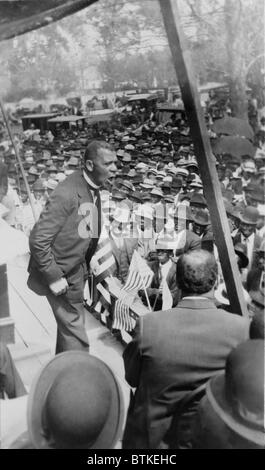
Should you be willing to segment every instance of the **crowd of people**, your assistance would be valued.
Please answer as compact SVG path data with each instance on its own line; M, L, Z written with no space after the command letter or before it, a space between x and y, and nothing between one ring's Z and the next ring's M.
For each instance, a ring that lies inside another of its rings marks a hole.
M72 350L89 351L89 342L84 324L84 286L93 268L93 259L104 227L115 263L111 267L111 275L125 285L135 249L153 272L152 282L147 288L139 290L139 298L154 311L143 316L130 333L133 339L124 352L126 380L135 391L131 398L123 441L123 448L212 448L263 447L261 425L262 407L260 374L253 372L253 364L259 364L258 371L262 374L260 354L264 339L265 177L265 132L261 121L259 131L251 136L252 143L243 135L246 146L239 155L238 148L223 151L215 144L222 136L208 115L207 128L215 150L211 157L215 162L249 315L245 318L233 314L226 292L226 288L200 173L187 122L183 114L171 117L163 124L156 122L155 114L151 112L150 118L140 125L133 120L125 127L121 120L101 126L57 130L56 134L28 132L17 143L32 194L34 212L14 154L9 146L1 145L0 192L2 216L10 226L28 235L31 254L28 285L37 294L46 296L52 308L58 327L56 354ZM194 410L196 394L192 397L192 407L180 412L185 396L195 392L206 394L199 408L200 421ZM70 438L56 434L58 427L53 423L56 431L53 437L59 447L66 447ZM102 308L111 329L114 313L111 306ZM248 399L251 381L258 399ZM244 363L248 364L243 380L238 372ZM93 309L98 300L96 294L89 308ZM223 391L230 387L232 392L227 397ZM219 429L214 440L211 430ZM226 438L220 435L226 425Z

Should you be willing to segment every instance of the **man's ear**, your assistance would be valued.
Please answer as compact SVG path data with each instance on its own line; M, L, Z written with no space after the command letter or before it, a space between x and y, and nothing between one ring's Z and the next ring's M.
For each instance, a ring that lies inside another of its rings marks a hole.
M85 162L85 166L88 171L88 172L92 172L94 168L94 164L93 161L89 160L88 160Z

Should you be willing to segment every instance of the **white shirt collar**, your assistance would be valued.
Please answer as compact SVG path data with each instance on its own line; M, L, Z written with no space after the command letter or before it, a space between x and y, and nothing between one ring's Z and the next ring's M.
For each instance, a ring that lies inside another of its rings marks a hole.
M90 179L85 171L83 171L83 176L86 181L94 190L99 189L99 186L92 182L92 180Z

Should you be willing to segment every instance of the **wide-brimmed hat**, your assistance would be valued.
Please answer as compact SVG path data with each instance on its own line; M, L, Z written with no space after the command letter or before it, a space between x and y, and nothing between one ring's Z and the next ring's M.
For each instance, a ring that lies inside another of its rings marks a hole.
M66 175L64 173L60 172L55 176L55 179L59 182L61 182L65 180L66 179Z
M120 185L121 187L125 187L127 191L128 190L133 191L134 189L133 185L130 181L126 180L122 180L124 181L121 181Z
M191 198L190 201L190 205L206 208L207 207L207 203L206 200L202 194L194 193Z
M121 201L125 199L127 195L126 194L124 191L114 190L112 193L112 200L119 200Z
M58 185L58 181L55 180L50 178L50 180L49 178L46 184L46 187L47 189L54 190L57 186Z
M168 251L168 250L172 251L176 248L177 244L177 242L176 237L165 234L158 236L158 237L155 244L156 250L164 250Z
M135 191L131 194L130 198L135 201L140 203L142 200L142 195L140 191Z
M195 214L193 218L194 221L197 225L206 226L210 224L210 220L209 216L207 212L203 210L198 210Z
M40 179L38 179L32 186L33 191L45 191L45 189L43 181Z
M153 180L146 178L145 178L142 184L141 182L140 185L143 188L148 189L152 189L154 187L154 183Z
M189 173L189 171L184 168L177 168L176 171L176 176L178 175L186 177L188 177Z
M124 411L123 397L118 383L111 369L102 361L86 352L78 351L69 351L58 355L51 359L40 372L34 382L29 393L27 418L30 439L34 447L38 449L62 448L113 449L117 441L121 436L121 427L123 423Z
M258 221L259 216L259 212L258 211L255 207L249 206L247 206L244 210L242 214L240 216L240 221L246 224L251 225L256 225Z
M262 447L264 447L264 346L264 340L248 340L240 345L231 352L227 358L225 372L215 377L208 382L206 390L207 397L215 412L224 423L233 431L238 435L250 442Z
M77 167L79 164L79 159L77 157L71 156L71 157L67 163L68 166L73 166Z
M242 165L242 170L250 173L255 173L256 169L256 167L254 161L250 160L249 161L245 161Z
M163 193L160 188L158 188L154 187L151 191L150 194L154 196L157 196L162 198L163 197Z

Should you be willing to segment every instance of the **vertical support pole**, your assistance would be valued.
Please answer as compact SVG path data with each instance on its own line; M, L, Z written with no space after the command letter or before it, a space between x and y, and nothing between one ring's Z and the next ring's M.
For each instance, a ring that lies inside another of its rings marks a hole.
M7 273L7 268L6 264L2 264L4 265L0 265L0 340L5 343L14 343L15 339L14 336L14 320L10 317L9 302L8 292Z
M244 299L242 285L237 264L225 210L220 186L206 126L200 103L199 95L197 90L195 77L192 69L191 58L181 27L179 14L177 9L176 0L159 0L160 7L171 52L174 66L178 79L194 145L195 151L199 166L205 195L209 209L216 243L226 285L231 307L234 313L247 316L247 308Z

